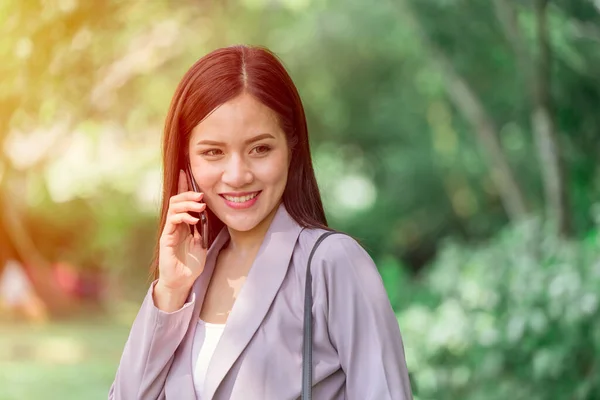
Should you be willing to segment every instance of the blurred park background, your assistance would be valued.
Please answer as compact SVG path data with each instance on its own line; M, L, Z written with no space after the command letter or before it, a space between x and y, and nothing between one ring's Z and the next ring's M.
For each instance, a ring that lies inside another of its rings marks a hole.
M280 56L298 86L306 108L317 174L331 225L360 238L379 267L402 330L416 399L504 400L509 399L600 399L600 166L600 0L390 0L375 2L352 0L87 0L4 0L0 7L0 400L106 398L129 328L149 283L149 267L156 234L160 187L160 144L164 117L178 81L195 60L215 48L240 43L266 45Z

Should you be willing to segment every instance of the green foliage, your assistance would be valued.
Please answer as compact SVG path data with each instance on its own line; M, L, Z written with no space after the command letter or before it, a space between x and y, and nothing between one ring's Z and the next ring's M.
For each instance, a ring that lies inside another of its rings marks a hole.
M532 219L505 229L486 243L478 246L447 242L422 281L422 290L437 301L432 305L408 304L399 315L399 321L404 337L409 366L412 372L419 399L499 400L504 399L597 399L600 395L600 380L597 373L600 343L599 303L600 295L600 236L597 229L580 241L570 241L554 236L548 226L539 219Z

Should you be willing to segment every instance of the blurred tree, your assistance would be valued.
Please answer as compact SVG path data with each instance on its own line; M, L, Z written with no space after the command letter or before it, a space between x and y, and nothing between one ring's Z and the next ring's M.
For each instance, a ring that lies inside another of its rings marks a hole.
M551 48L547 18L549 0L535 0L533 7L535 16L537 57L531 57L525 39L522 35L514 3L504 0L495 0L496 12L505 34L514 51L524 87L527 91L532 103L531 122L536 140L545 192L547 215L556 221L558 230L564 234L570 234L570 212L568 202L568 192L566 188L562 152L559 145L553 115L552 97L550 92L552 63Z
M78 118L87 113L87 103L80 101L81 92L87 88L98 63L94 63L95 53L86 51L93 31L108 23L91 16L110 15L116 11L115 5L105 1L89 2L79 5L75 2L54 2L24 1L20 2L4 2L0 7L0 23L3 37L13 39L3 41L0 50L4 61L0 67L1 86L0 97L0 147L6 152L7 144L11 131L31 130L56 124L58 119L62 123L68 122L58 140L63 139ZM3 172L0 182L0 191L2 203L2 227L13 244L21 261L29 267L32 280L37 291L53 310L59 310L69 307L66 297L61 293L51 276L50 263L38 250L28 231L24 229L23 216L27 209L13 196L22 191L25 175L23 171L13 165L11 155L0 157L0 168ZM45 148L34 164L27 166L33 170L39 169L56 148L57 142Z
M497 187L508 215L515 221L521 219L527 215L528 209L525 198L502 148L494 121L477 95L466 80L457 73L451 62L440 48L430 40L411 8L408 0L399 1L401 15L416 31L434 60L439 67L444 77L445 86L449 97L456 107L471 125L473 132L477 137L483 152L489 156L491 176Z
M86 93L92 92L100 70L123 43L119 42L127 20L120 17L133 3L106 1L83 2L71 1L29 1L5 2L0 6L0 29L5 40L0 45L3 62L0 66L0 147L6 152L0 159L0 190L3 230L16 250L18 258L28 267L36 290L55 313L74 307L58 288L51 274L50 260L39 249L25 223L27 204L22 202L27 185L27 177L36 172L40 173L48 162L54 158L70 141L72 132L81 121L97 113L97 108ZM57 128L53 139L43 148L30 148L25 157L21 154L11 154L8 150L16 136L40 136L38 130ZM78 232L70 232L71 237L76 237ZM21 165L14 165L16 159Z

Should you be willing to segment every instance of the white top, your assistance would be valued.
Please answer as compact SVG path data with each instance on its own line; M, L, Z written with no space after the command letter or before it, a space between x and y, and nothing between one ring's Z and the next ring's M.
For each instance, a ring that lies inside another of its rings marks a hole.
M215 324L209 323L199 320L196 328L192 350L192 360L194 368L193 373L193 379L196 395L200 400L204 385L205 378L209 363L221 336L226 324Z

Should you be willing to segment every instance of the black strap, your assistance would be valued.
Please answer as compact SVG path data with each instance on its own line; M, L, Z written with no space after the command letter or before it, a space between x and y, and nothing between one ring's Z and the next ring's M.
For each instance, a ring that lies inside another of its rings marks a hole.
M312 339L313 335L312 322L312 305L313 301L312 294L312 285L311 262L314 254L317 248L324 239L333 234L340 232L330 231L321 235L317 240L310 253L307 264L304 303L304 320L303 343L302 383L302 400L311 400L312 396Z

